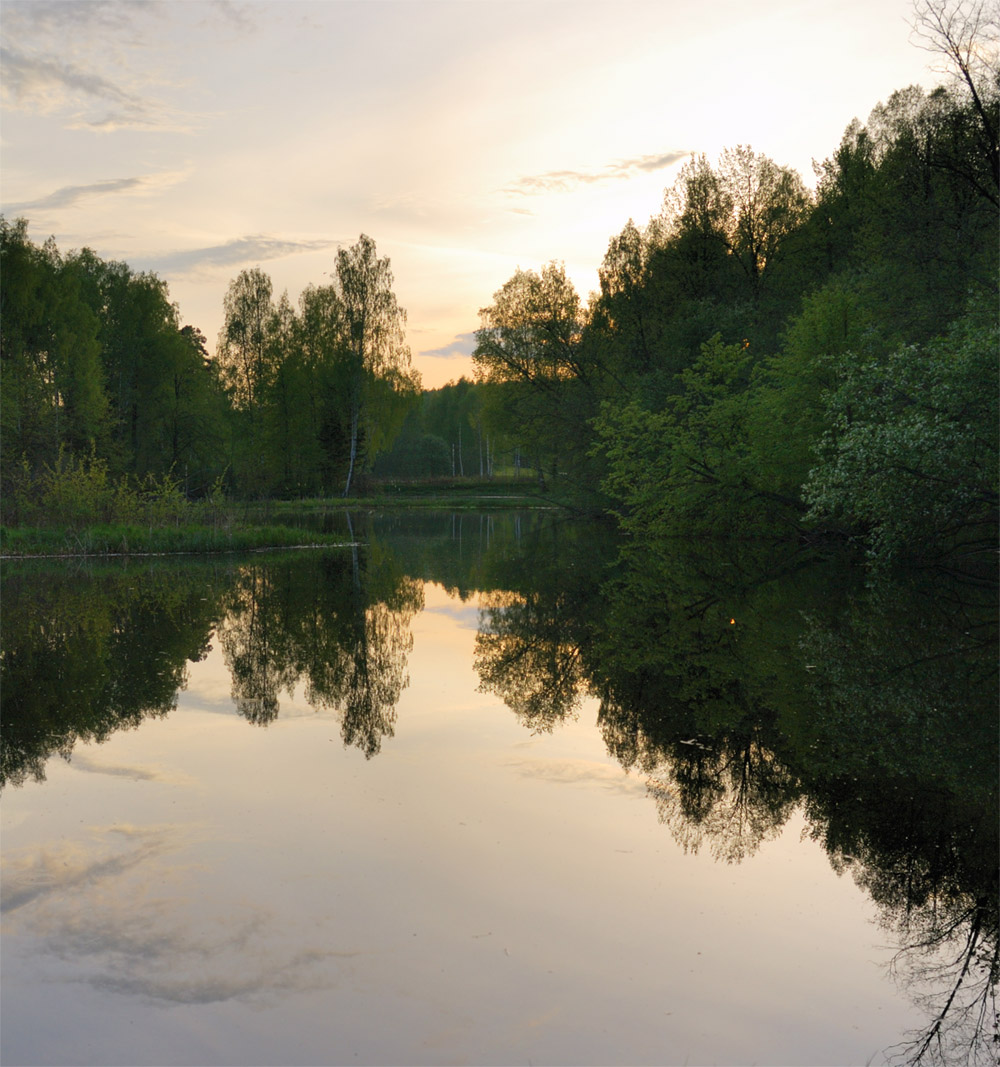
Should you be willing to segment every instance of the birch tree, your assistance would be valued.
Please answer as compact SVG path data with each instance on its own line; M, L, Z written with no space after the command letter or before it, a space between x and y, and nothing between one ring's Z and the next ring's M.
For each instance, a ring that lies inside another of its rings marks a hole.
M359 445L363 431L370 436L379 436L379 415L388 414L393 400L417 392L417 379L410 366L410 353L405 341L406 312L399 306L392 288L393 278L388 257L378 258L373 238L362 234L355 245L337 252L334 284L343 317L344 335L344 367L347 377L349 412L349 446L348 467L343 495L349 494L358 460Z

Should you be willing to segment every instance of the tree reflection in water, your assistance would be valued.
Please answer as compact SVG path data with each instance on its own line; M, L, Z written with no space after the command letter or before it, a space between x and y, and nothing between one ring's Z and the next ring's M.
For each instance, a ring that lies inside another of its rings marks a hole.
M481 626L476 638L474 665L481 679L481 690L494 692L514 711L519 720L534 732L550 732L557 723L576 713L579 704L582 679L579 648L561 639L567 628L559 597L548 603L540 594L519 595L496 591L481 596Z
M0 690L4 704L0 734L0 787L19 786L29 779L43 781L46 761L56 752L68 761L78 740L101 742L118 730L135 728L147 718L163 716L176 707L177 691L185 685L187 664L203 659L209 648L219 571L213 564L181 569L105 565L93 569L5 564L0 621Z
M303 561L277 558L242 565L226 598L224 615L218 627L219 640L232 677L232 693L238 712L256 725L266 725L278 717L281 693L291 696L301 682L307 704L339 713L344 744L360 748L368 758L379 752L383 738L393 736L398 699L407 684L406 659L412 647L411 620L423 603L422 585L402 574L384 549L373 541L361 561L358 554L327 553L304 565Z
M529 728L551 730L588 693L600 699L599 722L610 753L627 769L643 773L660 817L686 851L707 845L717 858L738 863L779 832L797 808L839 872L847 872L871 895L898 948L890 969L927 1013L927 1027L890 1052L899 1063L994 1063L998 1033L995 997L998 978L998 854L996 628L993 586L941 576L900 576L865 587L841 564L822 564L741 545L727 550L672 544L630 546L600 584L580 582L580 560L564 553L561 578L534 559L510 573L521 576L512 593L492 594L482 615L476 661L483 687L499 695Z
M992 589L911 579L876 585L851 603L835 627L809 617L801 644L807 657L822 661L831 684L818 677L813 691L820 731L832 740L807 795L810 818L838 870L849 871L881 908L883 924L900 947L892 963L893 974L910 989L931 1022L894 1051L900 1061L912 1063L994 1062L997 1051L996 989L998 978L998 856L995 626Z

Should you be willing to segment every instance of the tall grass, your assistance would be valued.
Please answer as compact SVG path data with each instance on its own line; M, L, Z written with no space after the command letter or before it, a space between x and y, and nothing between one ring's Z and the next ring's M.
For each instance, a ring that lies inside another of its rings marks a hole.
M206 500L189 502L172 476L112 479L106 462L93 456L78 458L62 453L55 465L33 474L25 464L8 483L11 487L5 495L0 540L0 553L7 556L44 555L101 555L231 551L303 544L303 531L283 526L243 521L225 501L219 484ZM335 544L341 540L331 534L307 534L310 543Z

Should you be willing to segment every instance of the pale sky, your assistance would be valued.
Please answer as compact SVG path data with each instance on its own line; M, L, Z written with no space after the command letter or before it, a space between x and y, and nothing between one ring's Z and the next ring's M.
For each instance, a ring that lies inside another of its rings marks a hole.
M689 155L747 143L813 182L812 162L832 155L847 124L905 85L939 83L928 54L911 43L911 0L621 0L599 4L566 0L230 2L225 0L1 2L3 111L0 201L7 217L25 216L36 243L53 234L61 251L83 247L163 276L184 322L202 329L214 349L227 285L244 268L260 265L296 304L305 285L327 283L336 248L368 233L392 264L398 301L408 312L408 339L426 388L466 375L479 311L517 268L537 269L551 259L563 261L583 300L598 285L597 270L610 240L631 217L644 226Z

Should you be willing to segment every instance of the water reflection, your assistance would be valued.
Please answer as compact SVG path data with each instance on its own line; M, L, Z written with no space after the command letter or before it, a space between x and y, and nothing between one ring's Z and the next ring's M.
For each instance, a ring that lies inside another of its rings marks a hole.
M194 565L102 568L84 572L7 566L2 585L2 785L42 778L50 755L69 756L77 740L97 740L173 709L188 669L217 639L230 674L234 709L251 724L267 726L298 691L309 706L338 717L343 742L373 758L394 732L424 581L435 581L464 601L479 592L480 613L474 663L482 690L497 694L529 732L549 732L578 713L584 696L597 697L603 742L624 770L641 777L665 829L686 849L737 864L778 834L797 810L837 871L849 875L875 902L896 951L892 972L923 1006L928 1024L893 1052L902 1063L992 1062L998 970L996 634L994 588L937 576L905 576L868 587L845 565L752 547L634 545L622 554L609 532L538 515L357 516L358 549L267 555Z
M422 605L422 585L404 574L392 554L375 539L363 548L293 556L289 554L261 555L211 564L158 564L145 567L96 565L87 569L8 565L3 572L0 673L4 709L0 739L0 787L45 779L45 763L55 753L69 760L77 741L102 741L115 732L172 711L186 682L188 663L203 659L217 637L231 675L234 708L252 724L265 726L278 716L283 693L290 698L301 683L308 705L337 714L344 743L373 756L393 733L399 696L407 683L406 660L412 644L409 622Z
M238 712L254 724L266 725L278 716L282 691L291 696L301 682L305 687L305 701L313 708L338 712L344 744L359 747L369 759L379 751L383 738L393 736L397 702L406 683L406 659L413 645L409 622L422 605L422 585L403 574L391 554L377 541L370 541L365 552L327 553L313 558L308 566L286 556L240 565L226 594L218 635L232 679L232 695Z
M849 873L880 907L883 924L898 947L892 970L925 1008L929 1024L893 1051L901 1062L991 1062L997 1035L995 994L998 981L996 647L994 589L989 585L923 574L865 587L846 570L793 554L783 561L748 545L727 549L674 545L631 547L599 586L599 596L578 583L576 568L486 604L477 649L481 678L530 728L549 729L572 710L584 690L600 698L600 724L609 750L627 770L643 773L662 821L686 850L707 846L718 859L738 863L779 832L799 807L838 871Z
M176 706L177 691L185 685L187 663L199 661L207 652L216 606L212 591L217 590L218 573L210 564L169 571L159 568L116 567L92 570L9 565L4 572L0 628L0 690L4 704L0 737L0 786L21 784L28 779L44 780L46 762L54 752L68 758L77 740L104 741L113 731L137 727L145 718L165 715Z

